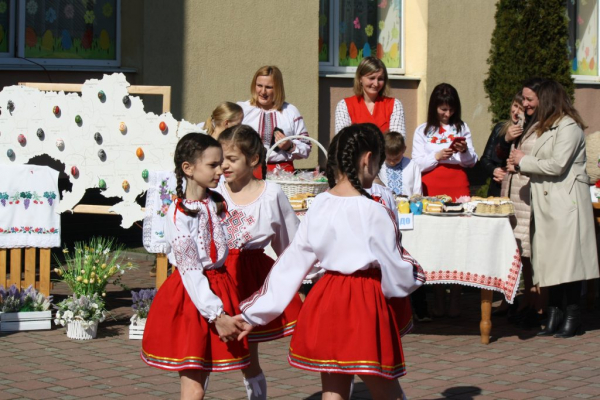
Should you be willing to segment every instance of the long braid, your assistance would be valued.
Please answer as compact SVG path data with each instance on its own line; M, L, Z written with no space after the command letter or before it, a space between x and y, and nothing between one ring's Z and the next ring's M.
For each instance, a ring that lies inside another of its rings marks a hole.
M363 188L358 178L358 173L356 167L360 155L359 152L359 139L355 133L353 136L349 137L342 151L341 158L341 163L342 169L346 174L349 181L356 190L362 195L370 199L372 199L371 195Z
M261 156L260 156L262 160L261 164L262 178L265 179L267 178L267 165L266 154L267 150L263 147L265 146L261 146Z
M333 188L336 184L336 171L338 171L337 158L337 152L340 135L336 135L332 141L328 149L327 158L326 170L326 174L328 181L329 188Z

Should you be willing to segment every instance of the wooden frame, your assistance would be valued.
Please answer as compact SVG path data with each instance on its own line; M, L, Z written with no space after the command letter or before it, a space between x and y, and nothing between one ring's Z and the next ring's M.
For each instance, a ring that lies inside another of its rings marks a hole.
M169 112L171 104L171 86L149 86L131 85L128 89L128 94L141 95L161 95L163 99L162 109L163 113ZM21 82L20 85L46 91L81 92L83 84L51 83L29 82ZM112 215L119 215L108 210L113 206L107 206L83 204L79 204L71 210L74 213L89 214ZM167 278L168 268L168 261L165 254L156 254L157 258L157 265L156 286L157 290ZM6 271L5 269L6 259L2 252L6 253L6 249L0 249L0 284L6 281ZM41 249L45 263L47 257L47 267L44 264L44 274L47 269L48 283L47 293L41 292L47 295L49 294L50 256L50 250L48 249ZM16 258L21 256L16 253L21 249L11 249L11 258L14 252ZM12 261L11 263L11 283L12 279ZM40 282L40 287L46 287L45 281L43 286ZM26 250L26 266L27 264L27 252ZM47 250L47 256L43 252ZM25 272L27 277L27 266ZM40 277L42 276L40 269Z
M29 248L0 249L0 284L6 288L14 284L20 289L32 285L40 292L46 296L50 295L50 290L52 286L50 279L50 248L43 248L39 249L39 259L37 255L37 248L27 247ZM7 261L10 257L10 262Z

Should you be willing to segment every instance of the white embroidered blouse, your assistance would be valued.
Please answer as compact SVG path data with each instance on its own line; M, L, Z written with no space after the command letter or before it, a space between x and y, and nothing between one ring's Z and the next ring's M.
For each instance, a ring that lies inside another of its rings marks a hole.
M385 297L406 297L424 283L426 277L421 267L401 245L401 237L393 215L388 208L377 202L363 196L341 197L325 192L317 196L299 227L296 235L290 245L277 260L262 288L250 298L240 304L243 318L253 325L264 325L280 315L296 293L308 271L319 259L321 268L346 274L371 268L380 268L382 272L381 286Z
M276 110L266 111L258 107L251 105L249 101L237 102L242 108L244 113L243 124L248 125L255 129L262 138L264 146L267 150L272 146L273 129L277 127L283 130L286 136L299 135L309 137L302 115L296 107L288 103L284 103L281 111ZM311 147L310 142L297 139L292 139L296 147L291 153L283 150L273 151L267 160L268 163L289 162L296 159L305 159L310 155Z
M178 201L173 202L168 209L165 230L165 238L167 242L167 256L170 263L176 266L180 274L184 286L190 298L203 317L211 322L223 312L223 304L220 298L211 291L207 277L204 274L204 270L213 269L222 267L227 256L228 250L226 237L221 224L221 219L216 212L216 204L209 198L202 201L194 201L182 200L186 207L191 210L200 210L196 216L187 215L181 210L177 208ZM210 246L213 241L214 247Z
M270 244L277 255L281 254L291 241L295 235L300 222L290 204L288 199L278 184L266 180L264 190L257 199L246 205L238 205L233 202L225 186L225 182L221 181L216 190L226 199L228 211L223 224L228 237L228 248L233 249L264 249Z
M450 164L459 165L466 168L472 167L476 164L478 157L473 146L471 132L466 122L459 133L454 126L444 125L439 129L431 130L426 134L424 133L426 122L417 128L413 137L412 160L417 164L423 174L424 173L432 170L439 164ZM449 147L453 139L459 136L466 137L467 149L464 153L456 152L447 160L437 161L435 157L436 152Z
M422 194L422 187L421 172L416 162L407 157L403 157L401 161L395 166L390 169L385 162L382 166L378 176L381 181L390 189L398 187L400 193L394 193L398 195L412 196L414 194Z

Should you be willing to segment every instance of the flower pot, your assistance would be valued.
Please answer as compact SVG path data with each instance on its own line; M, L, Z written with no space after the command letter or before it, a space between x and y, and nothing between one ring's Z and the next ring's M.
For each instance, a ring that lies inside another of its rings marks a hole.
M130 319L131 323L129 327L129 340L142 340L146 321L146 318L138 318L136 314Z
M90 322L88 327L84 327L82 321L76 320L67 323L67 337L72 339L81 340L88 340L96 338L98 325L98 321Z
M51 320L52 318L51 311L35 311L27 312L5 313L0 313L0 331L16 331L39 330L51 329Z

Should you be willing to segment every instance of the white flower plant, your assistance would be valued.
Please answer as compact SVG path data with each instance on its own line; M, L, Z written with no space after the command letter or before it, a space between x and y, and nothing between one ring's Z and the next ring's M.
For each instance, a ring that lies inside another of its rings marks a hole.
M64 326L73 321L81 321L81 325L86 329L95 322L102 322L105 320L107 313L103 299L98 294L94 293L93 295L80 295L74 294L59 303L55 306L57 310L54 321L56 325L60 325Z

